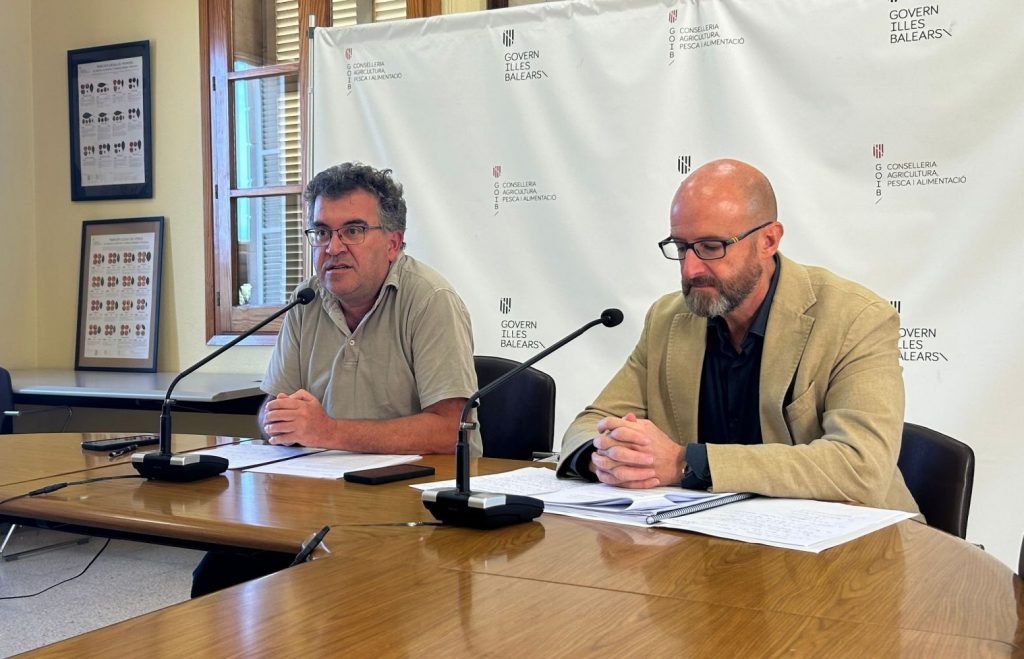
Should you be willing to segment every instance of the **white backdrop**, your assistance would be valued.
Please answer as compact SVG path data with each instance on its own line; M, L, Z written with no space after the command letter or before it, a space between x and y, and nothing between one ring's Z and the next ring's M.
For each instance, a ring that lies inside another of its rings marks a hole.
M1024 443L1013 395L1024 364L1021 341L1024 234L1018 222L1024 199L1024 26L1017 0L939 0L929 4L904 0L611 0L558 2L513 9L314 32L313 171L350 159L394 169L409 202L408 252L440 270L459 289L473 316L477 352L524 360L611 306L621 307L627 320L616 329L598 328L539 364L558 384L557 442L573 415L593 398L635 345L647 306L659 295L678 287L678 265L662 258L655 243L668 234L668 202L685 172L717 157L737 157L763 169L777 189L785 255L864 283L898 306L905 335L901 347L908 398L906 418L957 437L974 447L978 461L968 537L1014 565L1024 524Z

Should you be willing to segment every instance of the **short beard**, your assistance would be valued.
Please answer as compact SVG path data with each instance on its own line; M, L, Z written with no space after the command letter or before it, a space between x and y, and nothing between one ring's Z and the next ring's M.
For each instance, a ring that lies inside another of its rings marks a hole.
M722 316L732 311L744 301L754 289L762 276L763 269L759 261L753 260L730 281L722 281L710 275L682 281L682 289L685 300L690 311L696 315L707 318ZM700 291L692 291L694 284L713 286L717 294L713 294Z

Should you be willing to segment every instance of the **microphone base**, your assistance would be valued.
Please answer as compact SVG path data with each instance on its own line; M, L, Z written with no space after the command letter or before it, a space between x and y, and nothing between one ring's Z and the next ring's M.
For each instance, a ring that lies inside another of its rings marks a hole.
M144 477L151 480L177 482L190 482L219 475L227 470L229 462L226 458L210 455L180 454L165 454L158 451L139 453L132 454L132 463L135 469Z
M483 492L460 492L456 489L424 490L422 497L423 504L435 518L447 525L480 529L493 529L531 521L543 513L544 507L543 501L531 497Z

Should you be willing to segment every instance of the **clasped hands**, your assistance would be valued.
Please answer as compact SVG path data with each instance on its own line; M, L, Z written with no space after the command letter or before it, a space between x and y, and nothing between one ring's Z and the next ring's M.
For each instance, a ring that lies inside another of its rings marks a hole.
M333 421L327 414L318 399L303 388L290 395L280 393L273 399L266 403L262 429L271 444L290 445L300 444L304 446L315 447L320 439L330 436L330 426Z
M673 441L649 420L637 418L632 412L621 418L607 417L598 422L597 429L600 434L593 439L595 450L591 458L591 468L601 482L621 487L641 489L665 485L675 485L680 483L685 463L685 449Z

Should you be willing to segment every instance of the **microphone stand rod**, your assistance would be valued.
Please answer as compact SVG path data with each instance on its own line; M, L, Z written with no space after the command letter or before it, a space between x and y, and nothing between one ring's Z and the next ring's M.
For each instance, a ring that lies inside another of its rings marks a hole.
M479 390L466 402L461 415L456 450L456 487L459 493L469 493L469 433L477 424L467 422L469 412L483 396L502 385L508 380L598 324L604 324L604 318L598 318L589 322L577 330L524 362Z
M170 408L173 403L171 393L178 382L238 343L286 313L302 302L298 298L254 326L250 328L198 362L181 372L174 378L168 388L161 407L160 422L159 447L161 455L171 455L171 423Z

